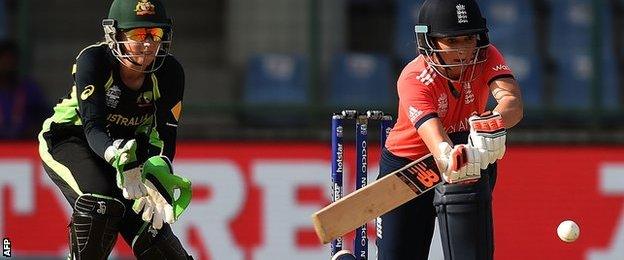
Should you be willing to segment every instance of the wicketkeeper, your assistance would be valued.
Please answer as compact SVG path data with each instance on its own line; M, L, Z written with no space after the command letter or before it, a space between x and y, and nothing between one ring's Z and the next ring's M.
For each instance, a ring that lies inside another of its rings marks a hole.
M64 195L73 209L69 230L70 244L70 259L107 259L120 233L138 259L192 259L168 225L177 220L190 202L190 183L187 179L174 175L171 164L175 154L175 144L184 88L184 74L182 66L169 52L172 33L172 24L160 0L114 0L110 8L108 18L102 21L105 41L86 47L78 55L72 69L73 85L67 95L54 108L54 115L46 120L39 135L39 151L45 170ZM175 199L174 192L178 188L180 197Z

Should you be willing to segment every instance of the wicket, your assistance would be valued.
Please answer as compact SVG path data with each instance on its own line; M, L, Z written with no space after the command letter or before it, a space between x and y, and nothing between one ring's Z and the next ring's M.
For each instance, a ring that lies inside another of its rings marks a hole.
M371 110L361 113L356 110L344 110L339 113L334 113L332 117L332 135L331 139L332 145L332 169L331 173L332 185L332 202L339 200L343 195L344 154L345 150L343 140L343 128L344 120L355 120L356 140L356 190L366 186L368 181L367 177L368 159L368 126L369 120L380 121L380 148L383 149L387 136L392 128L392 117L381 111ZM368 248L367 225L365 224L356 230L354 242L354 252L356 259L361 260L368 259ZM343 249L344 238L340 237L331 243L331 256Z

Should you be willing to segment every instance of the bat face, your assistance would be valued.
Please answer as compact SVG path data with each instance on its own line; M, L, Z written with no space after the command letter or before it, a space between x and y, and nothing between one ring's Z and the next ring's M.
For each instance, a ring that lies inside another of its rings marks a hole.
M354 192L314 213L312 217L316 232L321 242L326 243L337 237L341 236L377 217L415 198L421 194L433 188L442 182L441 174L432 155L430 154L399 169L389 174L361 189Z

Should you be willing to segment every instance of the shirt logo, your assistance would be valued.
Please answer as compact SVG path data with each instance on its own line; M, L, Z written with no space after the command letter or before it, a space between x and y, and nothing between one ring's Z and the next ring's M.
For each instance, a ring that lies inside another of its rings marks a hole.
M409 118L413 125L414 124L415 124L418 118L423 112L420 110L419 110L412 106L410 106L408 110L409 114Z
M428 67L428 68L423 70L420 75L416 77L416 78L426 85L429 85L433 83L435 78L436 78L437 74L433 73L433 68Z
M80 96L82 100L86 100L92 93L93 95L94 90L94 86L93 85L89 85L85 87L85 88L81 94L81 96Z
M107 107L114 108L112 109L116 108L119 102L120 98L121 92L120 88L116 85L113 85L112 87L107 90L106 97L106 103Z
M131 126L133 127L138 126L145 122L147 120L152 116L151 114L147 114L140 116L138 116L126 117L120 114L109 114L107 117L107 121L113 124L123 126Z
M180 116L182 109L182 104L180 100L171 110L171 111L173 115L175 120L178 121L179 121Z
M470 83L469 82L463 84L464 96L464 100L466 105L472 103L475 99L475 97L472 91L472 88Z
M150 15L154 15L155 13L155 6L147 0L139 0L136 5L134 11L135 11L137 16Z
M456 6L457 14L458 24L468 23L469 22L468 19L467 11L466 10L465 5L459 4Z
M448 100L447 95L443 93L438 98L438 113L440 117L445 117L447 113L448 109Z
M139 107L143 107L150 106L152 102L153 98L153 92L151 91L147 91L142 93L137 97L137 104Z
M507 65L503 64L500 64L494 67L492 67L493 70L499 72L497 71L506 70L510 70L510 69Z

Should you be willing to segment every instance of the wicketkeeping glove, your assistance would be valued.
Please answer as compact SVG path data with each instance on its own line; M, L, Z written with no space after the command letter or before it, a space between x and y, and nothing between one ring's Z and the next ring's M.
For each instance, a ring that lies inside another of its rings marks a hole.
M506 139L506 130L501 116L497 111L492 112L487 112L479 116L475 115L469 118L470 132L469 139L469 143L476 148L486 150L488 155L487 162L489 164L493 163L502 158L506 149L505 145Z
M137 160L136 151L137 147L136 142L134 139L127 140L117 139L105 151L105 158L116 170L116 175L117 185L122 191L124 198L129 199L135 199L147 195L147 190L142 180L140 164Z
M174 175L172 169L171 164L167 158L163 156L155 156L148 159L143 166L143 174L148 195L136 200L132 208L138 215L141 211L142 219L147 222L152 222L152 226L156 229L160 229L164 223L171 224L175 222L190 204L192 194L191 183L188 179ZM176 200L175 196L175 190L179 190L180 194Z

